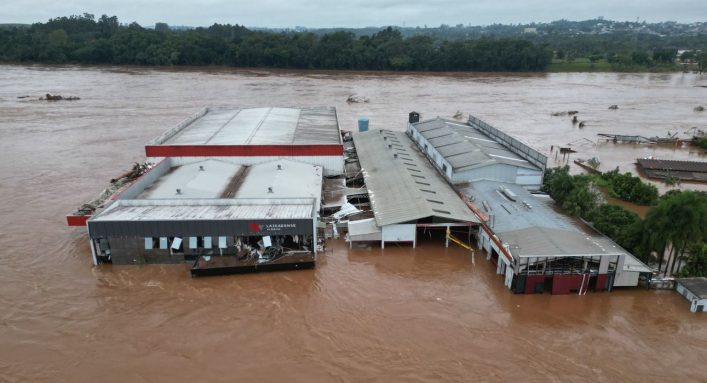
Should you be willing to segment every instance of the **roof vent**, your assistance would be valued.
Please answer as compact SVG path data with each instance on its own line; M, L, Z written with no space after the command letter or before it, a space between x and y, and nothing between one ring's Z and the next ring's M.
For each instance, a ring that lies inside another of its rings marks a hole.
M388 147L390 149L392 149L392 144L389 144Z
M179 195L183 194L182 193L181 189L177 188L176 190L176 194Z
M277 170L282 170L282 168L281 164L278 164L277 166Z
M398 158L398 154L396 153L394 153L394 158L398 159L396 158Z
M383 140L387 140L387 136L382 137L385 139Z
M204 171L205 170L203 165L200 165L199 167L199 171Z
M273 193L273 188L272 187L268 187L268 193Z
M383 129L380 129L379 132L381 135L383 133Z

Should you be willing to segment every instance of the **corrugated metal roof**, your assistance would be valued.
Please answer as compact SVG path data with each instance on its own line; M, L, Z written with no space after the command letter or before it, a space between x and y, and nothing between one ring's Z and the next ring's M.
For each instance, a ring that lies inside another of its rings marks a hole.
M646 169L663 170L671 170L691 172L698 172L707 173L707 162L697 161L681 161L675 160L653 159L638 159L637 162L640 166Z
M676 280L678 283L698 297L698 299L707 299L707 278L703 277L693 277L691 278L680 278Z
M597 233L582 222L558 212L554 208L554 202L549 196L535 196L520 185L491 181L477 181L457 186L468 196L469 196L483 213L487 215L489 227L502 241L511 247L514 254L523 257L610 255L626 255L623 271L650 271L650 269L610 239ZM515 195L515 202L502 194L501 188L506 188Z
M483 133L475 127L468 124L438 118L435 119L412 124L414 128L434 146L437 150L452 166L457 172L498 163L533 169L540 169Z
M436 217L442 220L468 222L479 222L452 188L438 173L405 133L382 130L356 134L354 141L368 191L376 221L379 226L416 221L428 217ZM394 159L394 153L399 156Z
M332 107L285 108L267 108L235 109L206 109L152 141L151 145L298 145L341 144L341 139L336 110Z
M313 214L314 199L207 199L205 200L119 200L91 219L93 221L175 221L198 220L226 220L249 219L311 219Z

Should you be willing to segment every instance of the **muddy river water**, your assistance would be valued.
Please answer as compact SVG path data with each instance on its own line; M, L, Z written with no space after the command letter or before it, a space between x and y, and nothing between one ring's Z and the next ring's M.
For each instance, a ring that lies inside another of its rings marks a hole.
M369 117L373 128L404 129L407 113L415 109L425 117L452 116L457 110L477 116L549 154L550 145L573 143L579 157L599 156L603 167L632 170L636 158L646 156L693 159L702 156L694 149L596 144L596 133L626 133L650 136L707 127L707 112L693 112L694 106L707 104L707 78L694 74L543 74L534 75L325 73L206 69L175 71L134 68L105 68L0 66L0 382L187 382L202 381L389 382L490 381L707 382L707 324L704 315L690 313L688 302L673 292L636 289L563 296L510 294L487 262L477 257L475 266L463 250L429 242L416 248L394 247L349 250L342 242L333 241L314 270L191 279L186 265L131 267L92 266L85 231L64 226L64 215L102 190L108 181L144 157L143 144L203 106L296 106L329 105L337 107L342 128L354 129L357 117ZM82 97L78 102L40 102L18 96L38 97L48 92ZM574 128L567 117L550 117L551 112L577 109L586 127ZM369 98L370 103L346 104L346 97L353 92Z

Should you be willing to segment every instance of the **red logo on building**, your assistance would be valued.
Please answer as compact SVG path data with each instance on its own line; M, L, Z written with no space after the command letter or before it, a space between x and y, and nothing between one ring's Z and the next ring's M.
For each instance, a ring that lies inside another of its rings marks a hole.
M254 232L260 232L261 230L261 228L259 224L254 223L250 223L249 226L249 231Z

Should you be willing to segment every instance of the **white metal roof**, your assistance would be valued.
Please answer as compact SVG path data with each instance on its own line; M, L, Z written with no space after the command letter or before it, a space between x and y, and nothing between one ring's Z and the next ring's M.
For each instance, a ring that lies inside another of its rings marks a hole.
M193 199L218 198L222 197L232 179L242 171L243 166L219 160L209 159L174 167L141 192L135 199Z
M248 167L247 173L235 192L235 198L301 198L306 197L315 199L317 212L320 205L322 189L322 167L292 160L283 159L254 165Z
M332 107L286 108L269 107L268 108L226 109L206 108L150 142L150 145L295 145L342 144L336 110Z
M462 171L499 163L531 169L541 170L540 169L476 128L470 124L438 118L412 124L415 129L447 160L456 172Z
M173 200L118 200L90 220L95 221L174 221L197 220L226 220L249 219L313 219L313 212L314 200L310 199L222 199L188 200L171 199Z
M409 222L429 217L435 217L442 221L480 222L452 188L438 173L405 133L382 130L363 133L354 135L354 142L376 221L379 226Z

